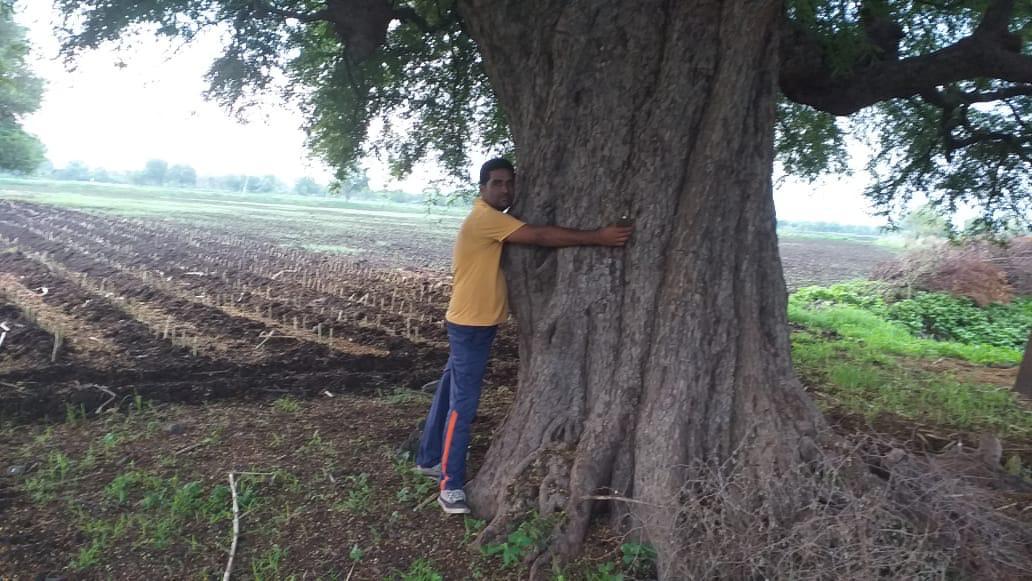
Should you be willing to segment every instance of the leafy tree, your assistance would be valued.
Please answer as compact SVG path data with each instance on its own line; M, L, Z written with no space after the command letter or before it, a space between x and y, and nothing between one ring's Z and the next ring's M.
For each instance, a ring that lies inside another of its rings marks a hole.
M302 195L320 195L325 193L325 188L312 178L308 177L302 177L296 181L293 189L294 193Z
M60 180L83 181L89 181L91 178L91 172L88 166L84 163L80 161L71 161L67 166L59 170L53 171L53 177Z
M165 184L168 177L168 162L158 159L152 159L147 161L143 170L136 176L138 183L149 185L155 185L159 186Z
M20 173L32 173L44 160L44 147L37 137L26 132L21 125L22 117L39 109L44 83L27 68L25 61L29 48L24 29L13 21L13 0L0 0L0 169Z
M947 218L941 211L930 205L924 205L909 213L902 221L900 229L911 242L919 242L929 240L940 241L948 236L950 232L950 224Z
M502 535L529 508L557 522L535 571L578 552L602 489L632 498L607 511L618 526L633 526L656 550L660 578L697 577L705 559L689 559L691 517L677 510L689 484L734 466L743 498L769 502L762 522L726 520L727 527L777 527L779 515L800 514L806 488L794 469L812 458L824 419L793 374L772 196L775 150L786 168L805 176L842 168L844 129L866 131L877 152L869 168L876 179L868 195L892 216L916 193L948 211L968 202L979 206L983 227L1032 219L1029 163L1032 156L1032 7L1027 0L726 0L721 2L650 0L174 0L160 3L123 0L57 0L67 15L63 44L68 55L121 37L136 24L153 23L160 34L189 37L205 26L219 26L231 33L225 52L209 70L210 97L234 109L246 108L282 72L305 114L310 149L333 165L342 181L364 152L384 151L399 175L430 156L461 179L472 151L513 152L521 167L514 213L527 221L593 229L628 214L638 227L633 242L624 250L571 248L553 252L513 246L507 254L511 302L520 327L520 376L516 401L468 492L479 515L490 520L483 536ZM769 564L709 559L720 563L707 577L745 578L770 576ZM369 136L370 120L386 119L383 135Z
M177 164L168 168L166 176L167 183L178 186L187 187L195 186L197 182L197 174L195 169L191 166L187 165Z
M279 193L286 192L288 188L283 182L273 175L266 175L260 177L250 176L246 179L246 183L245 187L247 192L264 193Z
M346 201L355 197L368 197L371 192L369 186L369 180L366 172L363 168L358 170L350 169L344 175L345 177L337 182L334 189L345 197Z

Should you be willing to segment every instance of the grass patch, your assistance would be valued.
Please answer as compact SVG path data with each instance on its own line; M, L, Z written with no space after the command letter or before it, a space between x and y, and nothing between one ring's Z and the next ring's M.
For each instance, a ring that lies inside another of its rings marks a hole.
M73 469L73 464L70 458L61 451L55 451L48 454L46 462L36 476L27 479L24 484L24 488L34 502L43 503L52 501L55 497L57 491L69 479Z
M865 337L901 354L915 356L938 355L964 359L981 364L1017 364L1032 326L1032 297L1018 297L1008 304L996 304L980 307L970 300L942 293L918 292L905 297L893 296L893 290L875 281L854 281L823 287L807 287L794 292L789 301L789 318L795 322L834 330L856 337Z
M913 336L904 325L886 320L871 312L859 307L843 305L831 305L816 309L808 308L790 300L788 314L790 322L821 330L832 331L843 337L863 344L874 350L889 354L926 358L946 357L965 360L982 365L1016 365L1021 362L1022 350L983 344L969 344L920 338Z
M369 510L371 503L372 490L369 480L369 475L365 473L356 475L348 476L346 480L348 490L346 498L334 504L333 507L335 510L360 514L364 513Z
M436 489L436 481L416 472L413 468L414 464L407 453L392 457L392 466L395 473L402 479L402 485L396 493L395 498L401 505L414 506L426 499L428 495Z
M1009 305L996 305L980 309L964 299L924 292L911 298L887 303L883 288L876 283L862 281L822 287L808 287L791 295L787 314L791 322L806 328L793 333L793 358L797 371L809 384L820 386L824 406L840 407L872 417L885 412L913 420L973 431L987 430L1010 436L1032 436L1032 415L1008 388L960 381L949 371L938 372L914 365L913 359L957 359L981 365L1012 366L1021 362L1022 350L1011 346L1027 338L1028 324L1032 324L1032 299L1020 299ZM959 337L963 340L935 340L935 336Z
M387 394L380 393L383 400L388 404L393 406L417 403L429 403L432 399L433 395L424 392L401 388L397 388Z
M987 430L1010 436L1032 436L1032 416L1016 399L1010 390L992 386L963 383L948 375L932 373L909 367L898 357L889 354L879 345L847 337L832 339L810 331L800 331L793 334L793 358L797 370L807 383L821 385L820 390L828 399L822 402L827 406L837 406L872 417L888 412L909 419L974 431Z
M444 578L442 574L434 570L430 562L424 559L417 559L405 572L397 572L389 578L392 581L443 581Z
M273 402L273 407L278 411L285 413L297 413L300 409L300 405L298 401L290 397L281 397Z

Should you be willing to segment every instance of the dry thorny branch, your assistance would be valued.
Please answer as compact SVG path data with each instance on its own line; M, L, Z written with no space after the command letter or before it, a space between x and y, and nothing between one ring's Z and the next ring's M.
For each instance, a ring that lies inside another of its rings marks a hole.
M977 453L924 458L912 455L885 442L867 438L838 448L817 461L798 466L793 473L759 483L727 464L718 467L698 466L689 473L695 475L682 487L676 532L681 552L668 561L667 577L698 579L791 579L795 580L905 578L911 579L942 578L1026 579L1032 577L1032 528L994 508L993 503L1001 495L1000 489L1015 486L1028 495L1029 485L1009 479ZM625 504L632 518L638 518L634 504Z

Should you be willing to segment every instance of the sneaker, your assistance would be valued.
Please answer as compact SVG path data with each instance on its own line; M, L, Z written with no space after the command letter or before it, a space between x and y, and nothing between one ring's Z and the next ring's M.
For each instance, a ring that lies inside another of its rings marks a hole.
M466 501L465 492L459 488L454 490L442 490L439 496L438 502L446 514L467 514L472 511Z
M416 465L414 469L415 472L422 475L439 481L442 477L441 463L435 465L430 467L425 467Z

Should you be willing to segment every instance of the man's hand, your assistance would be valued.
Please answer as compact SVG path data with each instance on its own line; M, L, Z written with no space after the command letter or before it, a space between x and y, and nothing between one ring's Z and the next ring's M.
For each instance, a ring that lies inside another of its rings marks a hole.
M610 225L596 231L597 240L597 244L603 246L624 246L631 236L633 230L633 226Z

